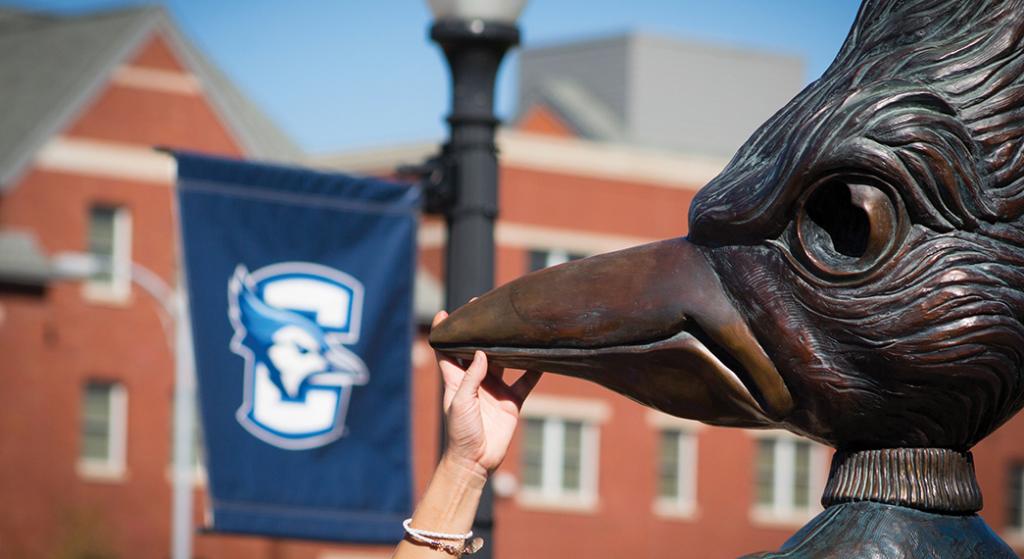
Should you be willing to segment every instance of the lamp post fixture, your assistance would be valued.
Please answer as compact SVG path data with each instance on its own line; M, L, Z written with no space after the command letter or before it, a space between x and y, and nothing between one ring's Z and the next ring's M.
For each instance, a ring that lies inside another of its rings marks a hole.
M519 43L520 35L516 22L527 0L427 0L435 18L429 37L441 47L449 65L452 86L451 111L448 117L450 135L440 155L423 168L430 176L427 191L427 211L444 215L447 222L447 238L445 272L445 308L453 309L494 287L494 222L498 214L498 165L495 134L499 121L494 113L494 92L497 73L505 53ZM484 490L473 528L474 533L484 538L487 544L479 553L480 559L490 559L493 555L493 492L489 482Z
M507 50L519 43L519 31L515 22L526 0L428 0L435 17L429 36L442 48L449 65L452 83L451 111L448 117L450 134L441 156L442 185L430 209L446 216L448 228L446 259L446 308L453 309L494 286L494 255L493 224L498 212L498 168L495 133L499 121L494 114L494 93L497 71Z

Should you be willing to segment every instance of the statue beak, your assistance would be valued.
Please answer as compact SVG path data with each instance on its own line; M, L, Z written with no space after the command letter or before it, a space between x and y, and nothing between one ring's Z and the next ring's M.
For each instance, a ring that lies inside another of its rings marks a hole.
M529 274L464 305L431 332L430 344L443 354L466 359L479 349L486 353L491 363L506 367L541 370L590 380L666 413L713 424L750 427L776 425L794 407L791 396L778 371L727 296L716 273L698 247L683 239L672 239L579 260Z

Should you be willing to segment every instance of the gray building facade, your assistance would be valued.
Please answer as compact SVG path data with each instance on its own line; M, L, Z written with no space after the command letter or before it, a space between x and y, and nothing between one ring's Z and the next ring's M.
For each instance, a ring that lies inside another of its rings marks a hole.
M798 93L805 83L804 61L796 56L634 32L610 37L524 50L519 58L519 117L539 103L551 109L582 138L620 142L719 157L730 157L753 130Z

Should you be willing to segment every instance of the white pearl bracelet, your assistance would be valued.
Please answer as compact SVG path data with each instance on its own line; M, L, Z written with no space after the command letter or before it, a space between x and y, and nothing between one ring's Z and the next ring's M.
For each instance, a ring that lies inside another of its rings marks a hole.
M437 550L459 557L465 554L473 554L484 546L482 538L473 538L473 531L462 534L445 533L422 530L411 527L411 518L403 520L403 527L409 538L416 542L421 543Z

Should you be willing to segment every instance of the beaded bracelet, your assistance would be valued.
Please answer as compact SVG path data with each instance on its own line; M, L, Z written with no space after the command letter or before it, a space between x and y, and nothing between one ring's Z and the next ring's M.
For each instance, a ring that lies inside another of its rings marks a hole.
M415 542L426 545L436 550L458 557L475 553L483 547L483 539L479 537L473 538L473 531L462 534L454 534L422 530L411 527L411 517L403 522L403 527L409 538ZM441 540L446 540L458 543L448 543Z

